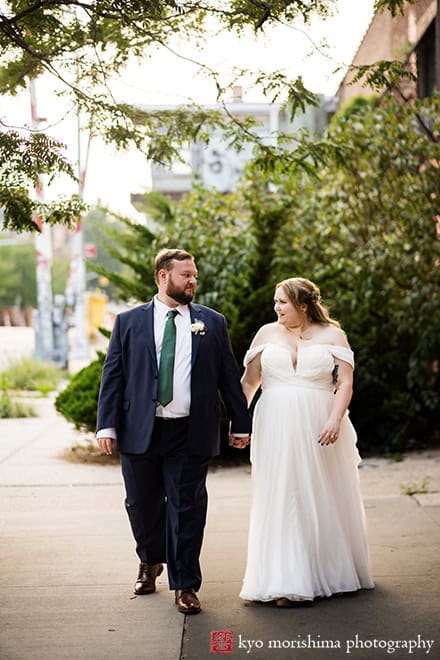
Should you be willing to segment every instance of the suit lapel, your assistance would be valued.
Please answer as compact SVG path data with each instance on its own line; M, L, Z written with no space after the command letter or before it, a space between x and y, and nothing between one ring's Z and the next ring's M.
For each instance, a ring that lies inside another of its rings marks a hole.
M191 363L193 369L197 356L198 350L200 345L200 341L203 336L198 333L192 332L192 350ZM203 313L203 309L197 305L189 304L191 323L192 325L196 320L205 322Z
M143 320L144 330L144 335L146 339L146 343L147 349L150 354L153 365L154 363L158 369L155 344L154 329L154 305L152 301L146 305L142 308L144 312Z

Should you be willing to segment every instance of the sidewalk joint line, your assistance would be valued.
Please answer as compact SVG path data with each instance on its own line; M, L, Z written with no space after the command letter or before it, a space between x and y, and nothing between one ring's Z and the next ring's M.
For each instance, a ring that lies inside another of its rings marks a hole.
M66 488L85 487L116 486L121 487L122 483L120 482L95 482L91 483L66 483L44 484L0 484L0 489L17 488Z

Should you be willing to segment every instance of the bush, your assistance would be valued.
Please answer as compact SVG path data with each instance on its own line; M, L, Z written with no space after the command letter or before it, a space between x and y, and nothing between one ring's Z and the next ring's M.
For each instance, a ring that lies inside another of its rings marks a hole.
M9 388L15 390L38 391L45 394L56 389L64 375L62 370L56 365L42 362L28 358L23 359L10 365L2 374L7 380Z
M81 430L94 433L96 428L97 412L97 403L101 376L105 355L99 351L97 359L92 362L73 376L69 384L58 396L55 401L55 408L59 412L79 430Z

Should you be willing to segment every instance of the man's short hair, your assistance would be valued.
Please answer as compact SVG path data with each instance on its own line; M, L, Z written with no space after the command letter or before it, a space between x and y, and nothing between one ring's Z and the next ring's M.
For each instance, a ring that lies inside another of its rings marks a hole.
M178 249L163 249L155 256L154 267L154 274L156 282L158 282L158 275L160 270L164 269L170 271L173 266L172 261L175 260L180 261L184 261L188 259L195 261L194 256L188 252L184 250Z

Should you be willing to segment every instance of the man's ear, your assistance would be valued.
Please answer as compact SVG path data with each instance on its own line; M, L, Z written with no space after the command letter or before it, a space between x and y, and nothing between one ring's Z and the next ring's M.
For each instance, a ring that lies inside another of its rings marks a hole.
M159 284L161 282L162 282L166 281L167 277L167 271L164 269L160 269L158 272L157 276Z

